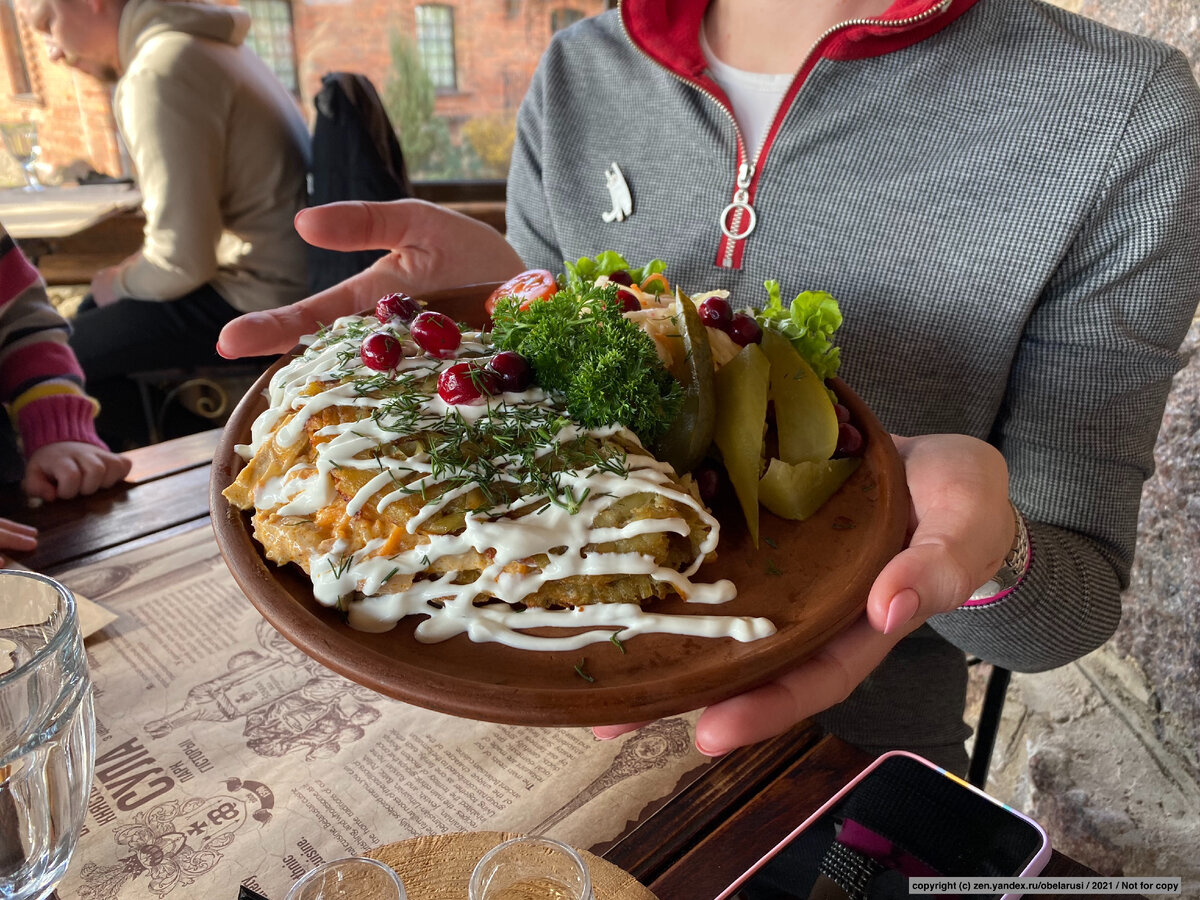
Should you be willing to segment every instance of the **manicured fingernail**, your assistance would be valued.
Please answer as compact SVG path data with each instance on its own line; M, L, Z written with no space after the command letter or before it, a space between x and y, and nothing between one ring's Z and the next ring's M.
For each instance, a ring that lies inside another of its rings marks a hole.
M919 608L919 597L914 589L904 589L893 597L889 605L886 623L883 630L883 634L890 634L911 620Z
M697 750L705 756L716 757L724 755L729 751L726 749L713 749L704 745L697 739L696 746Z

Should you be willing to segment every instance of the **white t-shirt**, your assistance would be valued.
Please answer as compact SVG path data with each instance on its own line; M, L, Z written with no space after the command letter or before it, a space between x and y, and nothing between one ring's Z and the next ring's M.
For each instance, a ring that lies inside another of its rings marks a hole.
M734 116L743 134L747 152L751 159L755 159L779 105L794 76L790 74L768 74L748 72L729 66L717 58L708 42L703 25L700 30L700 45L712 77L726 93L732 105Z

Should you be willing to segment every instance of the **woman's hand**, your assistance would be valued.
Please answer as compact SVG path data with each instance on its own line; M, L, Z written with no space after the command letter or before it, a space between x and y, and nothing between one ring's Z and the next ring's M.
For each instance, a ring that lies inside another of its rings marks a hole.
M131 468L130 460L91 443L66 441L42 445L28 459L22 486L28 496L50 501L88 495L111 486L126 476Z
M884 567L871 587L864 616L797 667L765 685L707 708L698 720L696 744L699 751L713 756L783 732L799 721L845 700L901 639L936 614L956 609L999 568L1015 537L1015 523L1009 507L1007 466L999 452L981 440L959 435L933 435L914 438L894 438L904 464L911 499L910 536L907 546ZM598 738L612 738L637 726L606 726L593 729Z
M12 550L26 552L35 549L37 544L37 529L33 527L4 518L0 516L0 550ZM0 552L0 567L8 561L6 556Z
M338 251L381 249L391 251L366 270L318 294L284 307L242 315L225 325L217 344L218 353L227 358L276 354L290 350L302 335L312 333L337 318L371 308L382 295L400 290L419 298L425 293L466 284L504 280L526 267L497 230L472 218L437 205L416 199L377 203L355 201L334 203L303 210L294 219L298 233L312 245Z

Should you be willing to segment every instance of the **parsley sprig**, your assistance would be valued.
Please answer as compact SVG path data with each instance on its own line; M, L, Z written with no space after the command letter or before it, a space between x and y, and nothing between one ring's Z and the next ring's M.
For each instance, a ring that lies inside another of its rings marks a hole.
M645 445L663 434L677 414L682 402L682 389L658 357L652 339L636 325L623 317L616 284L600 288L586 283L577 289L567 288L544 301L535 302L522 311L514 298L500 299L493 313L493 339L497 347L519 353L531 363L537 383L547 390L562 394L571 417L589 429L621 423L634 432Z

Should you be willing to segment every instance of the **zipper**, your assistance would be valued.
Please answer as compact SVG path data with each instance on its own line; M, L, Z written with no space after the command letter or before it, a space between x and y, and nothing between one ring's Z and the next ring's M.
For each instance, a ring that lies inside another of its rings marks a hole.
M737 144L737 171L732 201L721 211L718 223L724 237L718 257L723 267L732 268L734 253L739 242L746 239L757 227L757 215L752 204L760 172L758 168L787 95L781 98L772 118L772 126L767 130L752 159L747 156L743 133L731 109L706 87L681 75L659 63L634 42L625 25L623 17L618 13L624 35L633 48L682 83L690 86L712 101L726 114L734 128ZM847 28L858 26L906 28L945 12L954 0L941 0L936 5L916 15L897 20L883 20L861 17L842 21L828 28L813 42L796 71L802 72L818 48L833 35ZM799 91L790 99L793 104Z
M757 215L752 205L749 190L756 172L755 161L746 161L739 163L732 202L723 209L719 218L719 224L722 232L729 240L734 242L744 239L755 229L757 222ZM738 133L739 153L740 159L743 139L739 129ZM746 219L744 229L742 219ZM761 146L755 160L761 152ZM778 115L778 107L774 114Z

